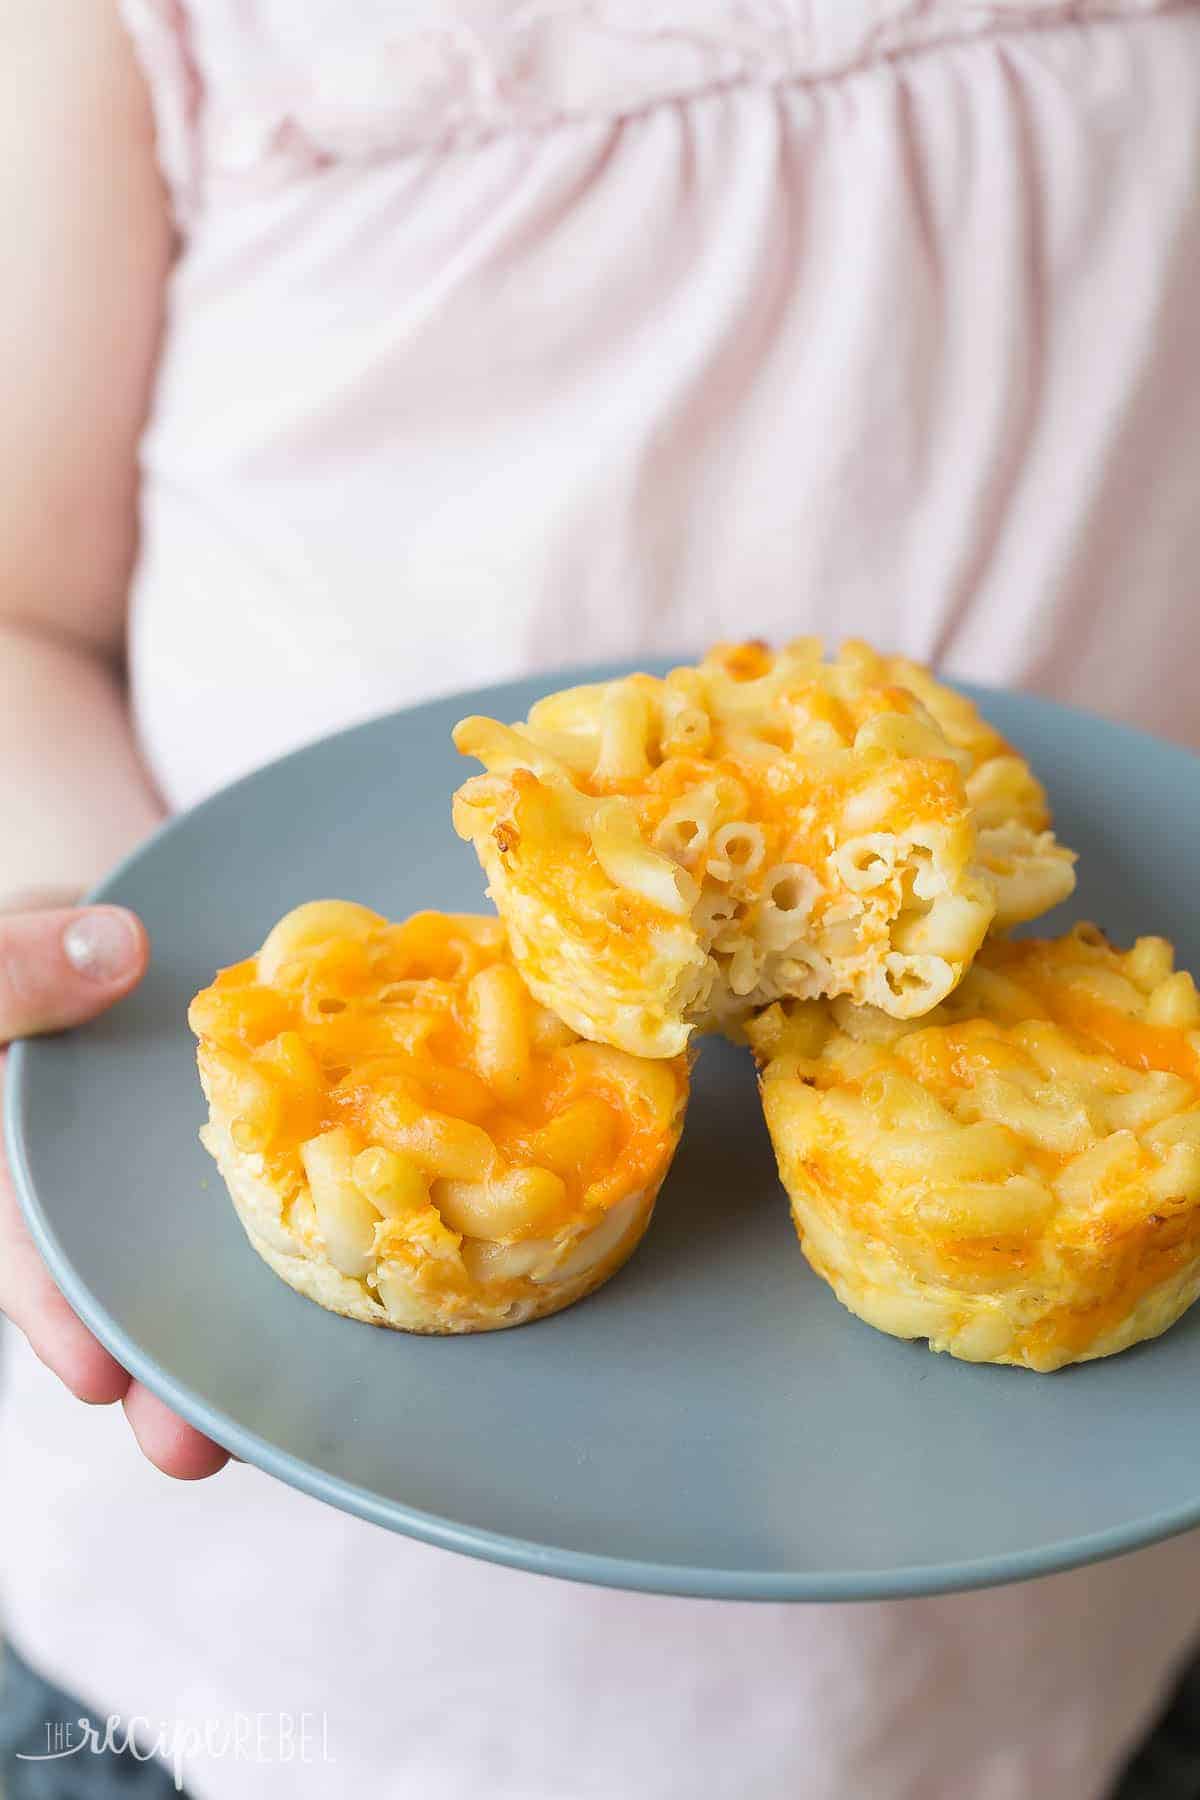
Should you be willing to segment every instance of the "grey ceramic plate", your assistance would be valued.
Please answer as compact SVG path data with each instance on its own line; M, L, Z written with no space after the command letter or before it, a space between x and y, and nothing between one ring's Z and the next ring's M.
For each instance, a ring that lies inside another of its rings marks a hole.
M103 885L101 896L139 909L154 939L154 965L142 989L105 1018L72 1034L19 1046L10 1063L9 1144L32 1229L71 1303L122 1362L191 1421L250 1462L328 1502L436 1544L551 1574L655 1591L742 1598L857 1598L920 1593L1032 1576L1115 1553L1200 1522L1200 1464L1191 1402L1200 1373L1200 1307L1160 1342L1054 1376L967 1366L877 1334L847 1314L806 1268L795 1243L744 1055L721 1043L704 1046L684 1141L649 1235L628 1267L597 1295L558 1317L504 1334L449 1340L414 1339L329 1316L285 1287L253 1254L195 1133L203 1117L185 1006L218 967L253 951L280 913L307 897L344 895L398 916L425 905L478 910L484 902L474 860L448 826L449 794L467 770L448 742L451 724L466 711L520 718L552 677L420 707L354 729L266 768L172 823ZM1200 763L1175 748L1043 702L996 693L975 696L1048 780L1062 836L1083 853L1074 916L1093 916L1118 940L1152 928L1177 938L1182 960L1200 966Z

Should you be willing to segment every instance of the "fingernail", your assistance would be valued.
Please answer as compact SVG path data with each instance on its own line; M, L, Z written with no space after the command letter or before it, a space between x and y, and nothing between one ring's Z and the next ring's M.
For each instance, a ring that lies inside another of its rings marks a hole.
M129 974L136 964L140 946L138 933L132 918L120 909L91 909L78 915L64 931L63 946L67 959L80 974L101 984L110 984Z

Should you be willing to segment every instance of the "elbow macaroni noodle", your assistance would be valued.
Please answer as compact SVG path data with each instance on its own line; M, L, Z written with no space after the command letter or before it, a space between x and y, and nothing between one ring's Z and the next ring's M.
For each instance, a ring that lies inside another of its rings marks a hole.
M849 1309L879 1328L970 1360L1016 1363L1042 1371L1112 1353L1167 1329L1200 1292L1200 1002L1191 975L1174 971L1170 944L1148 936L1122 955L1084 924L1056 940L990 941L959 988L925 1019L904 1022L841 1002L773 1005L748 1028L761 1068L765 1112L805 1255Z
M759 644L717 646L697 667L567 690L539 701L521 725L469 718L455 730L456 746L486 766L455 795L454 826L477 849L522 974L534 994L583 1034L650 1056L678 1054L696 1025L737 1029L740 1021L780 996L844 995L901 1017L919 1016L946 996L964 973L989 927L1034 917L1072 891L1072 856L1052 839L1043 792L1025 764L971 706L920 669L850 643L829 663L815 640L800 640L775 654Z
M685 1060L648 1062L586 1042L531 998L512 964L500 920L424 913L393 926L369 909L341 902L316 902L294 909L271 931L258 956L224 971L193 1001L190 1013L211 1120L201 1136L219 1164L255 1249L293 1286L336 1311L405 1329L452 1333L515 1324L567 1305L611 1274L639 1242L678 1139L689 1082Z

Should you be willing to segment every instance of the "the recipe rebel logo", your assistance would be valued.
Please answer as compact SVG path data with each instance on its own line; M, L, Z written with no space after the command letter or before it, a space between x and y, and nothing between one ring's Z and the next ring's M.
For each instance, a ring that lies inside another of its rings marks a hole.
M125 1720L110 1714L100 1726L86 1716L74 1720L45 1723L45 1750L16 1752L18 1760L41 1762L62 1760L79 1755L128 1755L140 1762L156 1759L171 1771L176 1791L183 1793L188 1764L205 1759L238 1761L259 1764L334 1764L327 1713L315 1711L281 1712L241 1712L200 1720L180 1718L153 1723L139 1714Z

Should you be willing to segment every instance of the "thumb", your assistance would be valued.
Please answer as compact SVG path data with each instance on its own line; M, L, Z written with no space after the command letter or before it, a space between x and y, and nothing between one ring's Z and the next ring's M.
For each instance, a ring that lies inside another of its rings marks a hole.
M145 928L133 913L113 905L11 914L0 918L0 1044L19 1037L62 1029L92 1018L132 988L143 974L150 954Z

